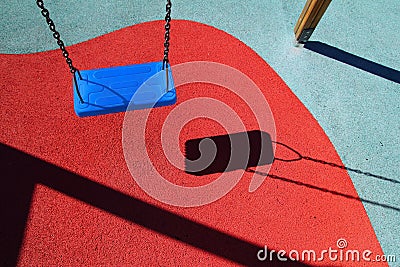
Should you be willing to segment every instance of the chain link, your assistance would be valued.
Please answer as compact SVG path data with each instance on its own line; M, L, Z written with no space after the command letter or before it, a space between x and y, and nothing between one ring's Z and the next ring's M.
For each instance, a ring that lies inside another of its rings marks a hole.
M73 66L72 60L70 59L69 54L65 47L64 43L60 38L60 33L56 30L55 25L53 21L50 17L49 11L44 7L44 5L43 0L37 0L36 2L38 7L41 9L41 13L43 17L45 17L47 23L50 29L53 33L53 36L56 40L62 52L63 57L66 59L66 63L67 63L70 69L70 72L74 74L75 73L77 69Z
M168 55L169 52L170 30L171 12L171 9L172 5L171 0L167 0L166 8L165 25L165 34L164 51L163 66L163 70L164 68L164 67L168 67L169 62Z
M73 63L70 57L68 52L65 47L64 43L60 38L60 34L56 29L55 25L53 21L50 17L49 10L44 7L44 3L43 0L37 0L36 2L37 6L41 9L41 13L44 18L45 18L48 25L53 34L54 39L56 40L59 47L62 52L63 57L65 58L66 62L68 65L71 73L73 74L74 80L75 85L78 96L80 99L81 103L84 103L83 99L79 91L78 86L78 85L75 74L78 73L79 78L82 79L82 77L78 69L74 67Z

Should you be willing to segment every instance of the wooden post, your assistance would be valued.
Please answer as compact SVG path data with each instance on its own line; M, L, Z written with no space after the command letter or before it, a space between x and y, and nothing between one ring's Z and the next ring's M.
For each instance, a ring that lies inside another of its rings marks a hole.
M304 43L307 42L326 10L330 4L331 0L307 0L306 4L300 16L294 29L296 41L300 43Z

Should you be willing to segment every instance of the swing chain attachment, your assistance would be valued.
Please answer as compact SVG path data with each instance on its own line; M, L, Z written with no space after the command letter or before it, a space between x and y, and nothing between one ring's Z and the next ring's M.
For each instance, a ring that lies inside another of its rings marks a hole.
M169 73L168 69L169 61L168 57L170 41L170 29L171 13L171 9L172 5L171 0L167 0L166 8L165 25L165 31L164 54L162 70L166 69L166 92L170 91L169 90Z
M166 8L165 25L165 33L164 52L163 65L163 69L164 71L164 67L168 67L169 61L168 57L170 41L170 29L171 13L171 9L172 5L171 0L167 0Z
M84 103L83 99L78 88L78 83L76 77L76 72L78 75L80 80L82 80L82 77L79 70L75 67L74 66L72 61L67 50L66 49L64 43L60 38L60 34L56 29L55 25L53 21L50 17L49 10L44 7L44 3L43 0L37 0L36 2L37 6L41 9L41 13L44 18L45 18L50 30L53 32L53 36L59 46L63 56L65 59L67 64L68 64L70 71L73 75L73 77L77 93L81 103Z

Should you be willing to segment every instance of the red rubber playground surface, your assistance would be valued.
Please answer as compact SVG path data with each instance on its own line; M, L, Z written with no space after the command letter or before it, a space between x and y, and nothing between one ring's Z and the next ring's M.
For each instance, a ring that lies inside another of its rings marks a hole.
M1 110L2 208L4 231L2 235L3 264L25 266L226 266L234 265L261 266L386 266L387 263L340 260L340 250L344 255L347 250L371 251L370 259L383 253L367 215L347 172L328 163L341 165L341 161L333 146L316 120L269 65L250 48L235 38L215 28L190 21L174 21L170 59L171 65L194 61L209 61L221 63L237 69L252 79L262 91L271 108L276 124L276 141L316 160L274 161L267 177L261 186L252 194L247 191L252 177L261 173L246 172L234 189L222 198L210 204L193 208L180 208L161 203L149 196L136 184L125 163L122 145L122 125L125 113L83 118L78 118L74 113L72 95L72 79L58 50L24 55L0 55L1 79ZM163 22L158 21L136 25L69 47L69 51L79 68L86 69L159 61L162 48ZM168 180L187 185L198 185L218 178L217 174L193 176L177 170L166 161L159 144L162 121L175 106L153 109L146 131L147 149L152 161ZM247 107L227 92L215 86L196 83L177 89L178 105L189 99L204 96L220 100L234 109L243 121L248 131L259 129ZM179 141L182 146L189 139L226 134L223 128L204 119L197 119L187 125L180 134ZM315 250L318 260L299 257L299 261L281 261L277 254L278 250L293 251ZM276 145L276 157L289 159L297 156L283 145ZM263 261L257 260L257 251L268 246L270 257ZM321 260L321 251L331 249L338 251L339 258L329 259L328 253ZM347 247L339 250L337 242L340 238L347 240Z

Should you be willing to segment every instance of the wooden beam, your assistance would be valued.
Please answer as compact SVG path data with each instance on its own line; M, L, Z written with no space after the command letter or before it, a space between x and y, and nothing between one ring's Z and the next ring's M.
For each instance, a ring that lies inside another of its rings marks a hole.
M306 43L310 37L315 29L326 10L330 4L331 0L307 0L306 4L298 20L294 29L296 41L300 43Z

